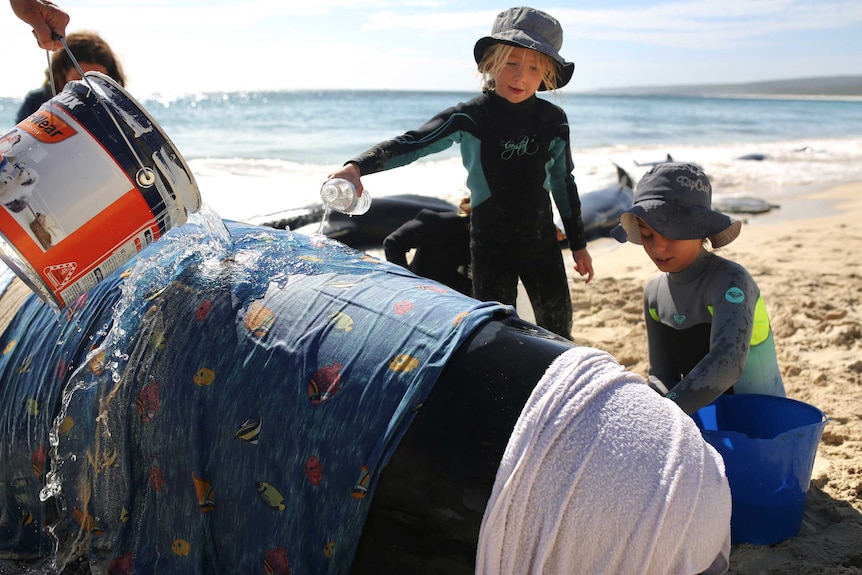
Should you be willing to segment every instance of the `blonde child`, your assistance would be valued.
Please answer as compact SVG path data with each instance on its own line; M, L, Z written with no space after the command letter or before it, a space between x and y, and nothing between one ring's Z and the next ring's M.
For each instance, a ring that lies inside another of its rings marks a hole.
M526 7L515 7L498 14L489 36L478 39L473 54L485 82L482 95L444 110L420 128L374 146L353 159L329 177L341 177L353 182L361 193L361 176L406 165L459 142L471 197L471 226L470 230L473 295L479 300L515 305L519 278L532 302L536 324L571 340L572 306L564 261L557 239L549 193L555 200L573 254L575 270L589 282L593 276L592 262L586 246L569 142L569 125L563 109L535 95L537 91L559 89L568 83L575 67L558 53L562 43L562 29L558 21L544 12Z

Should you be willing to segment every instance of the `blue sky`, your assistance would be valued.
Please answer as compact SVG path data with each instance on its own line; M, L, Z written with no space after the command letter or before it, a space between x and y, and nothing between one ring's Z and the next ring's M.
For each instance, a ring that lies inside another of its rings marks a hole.
M475 90L479 87L471 51L476 39L489 33L495 14L511 5L485 1L439 0L56 0L73 18L66 32L89 28L102 34L120 55L128 73L130 92L141 97L156 93L168 94L215 90L300 89L368 89ZM530 3L560 19L564 29L563 56L577 64L569 91L628 86L740 82L825 75L862 74L862 0L642 0L637 2L606 0L558 0L552 3ZM5 70L0 88L0 96L19 96L42 83L46 54L37 47L27 26L13 16L7 2L3 2L0 30L3 34Z

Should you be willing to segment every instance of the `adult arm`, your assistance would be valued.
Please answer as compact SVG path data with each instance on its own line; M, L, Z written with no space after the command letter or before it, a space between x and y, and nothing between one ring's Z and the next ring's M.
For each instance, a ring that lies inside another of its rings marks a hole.
M385 256L387 261L397 264L405 268L408 268L406 253L418 244L418 239L422 234L425 223L417 218L415 218L406 222L385 238L383 244Z
M404 267L408 267L405 254L413 248L419 248L430 244L437 243L443 238L452 236L452 221L464 221L454 212L439 212L425 208L419 211L413 219L406 222L384 239L384 250L387 261L399 264Z
M65 31L70 19L68 14L49 0L10 0L11 7L16 16L33 28L33 33L37 40L38 45L43 49L51 51L62 49L64 45L53 35L65 36Z

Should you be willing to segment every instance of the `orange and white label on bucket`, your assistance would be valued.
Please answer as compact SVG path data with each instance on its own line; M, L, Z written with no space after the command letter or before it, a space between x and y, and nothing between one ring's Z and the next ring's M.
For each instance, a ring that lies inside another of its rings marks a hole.
M76 80L0 138L0 256L14 264L15 271L49 303L62 307L99 282L175 226L183 223L187 214L197 210L201 200L192 175L181 156L154 121L122 87L105 75L88 71L88 85Z
M66 277L66 283L54 287L53 291L64 302L70 302L80 295L96 285L145 247L158 239L156 222L152 221L146 227L110 252L97 259L97 265L92 267L84 274L79 273ZM52 274L63 275L61 270L46 270L44 275L50 278ZM73 279L72 283L67 283Z
M5 161L0 176L0 232L39 276L34 281L45 285L62 306L96 284L143 248L159 238L160 230L158 219L127 173L107 149L70 115L58 107L46 104L3 137L2 154Z
M64 121L61 117L45 107L38 110L32 114L17 126L29 133L40 142L49 143L56 143L62 141L75 135L77 131Z
M0 202L7 210L0 210L0 227L24 257L38 269L44 253L60 248L66 240L129 192L138 193L133 181L104 146L73 118L59 108L46 104L5 136L16 140L5 152L9 168L7 176L0 183ZM123 227L122 219L112 223L102 222L110 227ZM56 252L50 264L66 263L56 259ZM5 225L9 217L16 222ZM152 218L152 212L147 208L147 217ZM9 235L22 235L19 240Z

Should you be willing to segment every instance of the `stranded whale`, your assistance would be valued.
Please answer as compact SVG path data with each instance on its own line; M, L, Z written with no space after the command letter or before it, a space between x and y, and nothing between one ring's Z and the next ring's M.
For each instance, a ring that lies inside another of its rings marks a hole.
M458 206L438 198L414 194L400 194L396 195L375 197L368 211L360 216L350 216L337 212L330 213L327 225L320 231L320 224L324 212L322 204L315 204L251 219L249 223L263 225L279 229L288 229L311 235L321 231L326 236L359 250L381 249L385 238L406 222L413 219L423 209L439 212L457 212ZM582 216L588 240L603 236L618 223L620 214L631 206L632 180L622 167L616 166L618 182L604 188L581 193Z
M559 572L620 573L648 568L650 573L724 573L729 552L730 495L721 458L703 439L693 420L602 351L575 345L518 319L510 307L476 300L326 238L229 222L230 242L213 241L195 220L171 231L58 314L1 269L0 328L0 570L52 572L81 557L94 573L350 573L430 571L453 574L532 572L554 564Z

